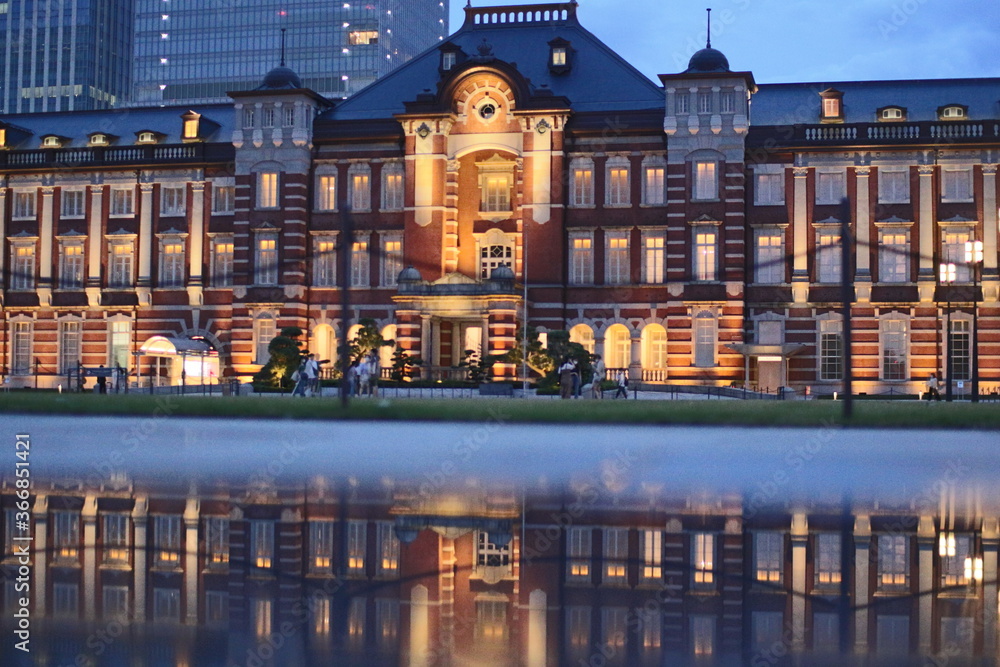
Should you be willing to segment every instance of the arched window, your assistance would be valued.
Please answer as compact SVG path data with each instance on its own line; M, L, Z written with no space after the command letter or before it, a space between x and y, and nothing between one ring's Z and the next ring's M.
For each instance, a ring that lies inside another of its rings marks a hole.
M489 279L493 270L501 266L507 266L513 270L514 252L514 242L509 236L497 229L491 229L479 238L479 257L480 279L485 280Z
M337 340L335 332L332 326L328 324L320 324L315 327L313 331L312 344L310 351L316 355L317 360L327 360L332 363L336 361L337 357Z
M379 351L380 365L383 368L390 368L392 365L392 358L396 347L395 342L397 335L397 326L394 324L389 324L383 328L381 334L383 339L389 341L394 341L393 345L382 346Z
M641 335L641 359L643 369L667 369L667 334L665 329L661 324L652 323L643 328Z
M612 324L605 333L605 355L606 369L625 369L629 367L631 359L631 335L627 327L621 324Z
M590 326L583 324L577 324L570 329L569 334L570 342L580 343L584 348L593 355L595 347L594 333Z

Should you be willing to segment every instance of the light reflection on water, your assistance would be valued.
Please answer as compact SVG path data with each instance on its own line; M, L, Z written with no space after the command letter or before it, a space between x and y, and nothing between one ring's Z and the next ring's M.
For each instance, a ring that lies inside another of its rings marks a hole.
M996 664L998 648L997 552L999 508L992 490L950 479L915 492L851 497L829 493L810 499L783 497L779 491L673 490L667 480L646 481L611 456L593 474L570 475L564 483L491 484L479 479L358 479L317 476L299 480L258 479L245 486L203 478L173 484L117 474L96 484L36 479L33 512L31 659L13 648L18 593L13 542L5 540L3 603L3 665L79 665L220 666L309 665L705 665ZM1 494L4 535L11 535L14 487L6 481Z

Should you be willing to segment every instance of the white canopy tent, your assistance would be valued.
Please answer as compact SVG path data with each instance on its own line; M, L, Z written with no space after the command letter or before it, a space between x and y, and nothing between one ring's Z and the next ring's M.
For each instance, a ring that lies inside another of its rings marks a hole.
M140 358L144 356L153 358L153 362L148 366L155 385L208 384L218 383L219 373L219 353L206 341L199 339L169 337L156 335L148 338L135 355ZM167 371L165 378L162 371L164 367ZM137 364L141 376L141 364Z

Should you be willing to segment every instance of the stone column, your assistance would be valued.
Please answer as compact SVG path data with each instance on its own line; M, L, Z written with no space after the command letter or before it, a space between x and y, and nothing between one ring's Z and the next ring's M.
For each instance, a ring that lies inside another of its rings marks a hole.
M38 294L40 303L43 307L51 304L51 291L54 285L52 273L53 259L54 227L53 204L54 188L50 186L41 187L42 195L42 203L39 235L40 245L38 276Z
M795 512L792 517L790 534L792 551L792 643L793 650L800 651L804 648L805 637L806 593L806 553L808 538L808 520L805 512Z
M199 579L198 556L199 551L198 532L200 510L199 499L188 497L183 518L185 529L184 552L184 581L186 608L185 623L189 625L198 625L198 600Z
M546 667L547 629L547 597L544 591L537 589L529 593L528 614L527 650L526 663L528 667Z
M935 225L933 213L934 192L933 187L933 177L936 168L932 165L922 165L918 167L919 179L919 218L918 222L919 236L919 263L918 280L920 284L920 295L921 301L929 302L933 300L933 295L936 278L936 269L934 263L934 239Z
M1000 299L1000 272L998 272L998 206L996 180L998 164L983 164L982 168L983 176L983 244L984 258L982 268L982 274L985 300L994 302Z
M870 167L864 166L855 168L856 182L856 203L855 212L856 228L855 232L856 246L856 272L855 281L871 282L870 257L870 200L869 189Z
M867 653L869 648L868 633L868 607L870 603L869 588L869 576L871 545L872 535L870 517L866 515L857 515L854 530L855 556L855 588L853 604L855 608L855 652L859 654Z
M32 582L34 602L33 610L37 618L46 617L47 607L46 593L47 589L47 573L48 552L47 527L48 497L41 493L36 498L33 508L34 524L34 540L33 544L34 558L33 578Z
M100 305L102 256L103 242L103 185L90 185L91 198L88 231L88 245L87 276L85 285L89 306L97 309Z
M83 524L83 548L82 573L84 612L84 619L88 621L96 620L96 608L95 604L96 596L97 552L96 548L97 500L95 495L91 494L86 496L81 513L81 517Z
M140 293L140 305L149 305L149 293L152 285L151 266L153 239L153 183L143 183L139 186L141 191L140 206L140 221L138 245L138 256L137 260L138 272L137 286Z
M146 497L141 496L136 498L132 514L134 530L133 561L134 565L133 576L133 589L134 599L133 618L136 623L145 622L146 600L147 551L148 506L148 501Z
M998 621L998 546L1000 546L1000 527L997 517L986 517L983 522L982 535L983 557L983 589L984 593L983 644L983 656L988 659L995 659L1000 657L1000 646L997 635Z
M793 269L792 273L793 293L793 300L797 303L805 303L808 297L808 212L807 183L809 168L803 167L793 167L794 182L793 207Z
M628 374L630 382L640 382L642 378L641 340L641 336L633 333L630 342L630 361Z
M487 312L482 314L481 319L481 355L484 357L490 354L490 320L489 313Z
M935 626L933 621L934 583L933 558L934 554L936 531L933 516L926 515L919 518L917 532L918 560L918 622L919 626L918 635L918 646L922 653L929 654L932 648Z
M0 179L0 303L2 303L2 293L5 288L4 273L7 252L6 247L6 239L7 235L6 224L6 215L7 191L6 184L3 179Z
M430 615L429 590L424 586L419 584L413 587L410 598L409 656L409 667L423 667L429 664L430 634Z
M203 277L204 257L204 211L205 183L201 181L191 182L192 198L189 226L189 276L187 288L189 298L189 302L192 307L197 307L203 305L203 296L202 291L204 283Z
M429 367L433 365L433 361L431 357L432 344L431 337L431 317L427 314L420 314L421 322L420 354L423 364L423 373L425 381L431 379L431 375Z

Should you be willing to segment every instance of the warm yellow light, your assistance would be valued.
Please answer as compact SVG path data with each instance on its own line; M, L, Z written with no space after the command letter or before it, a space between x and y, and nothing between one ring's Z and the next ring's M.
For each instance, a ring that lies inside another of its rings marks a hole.
M969 241L965 243L965 263L978 263L983 261L983 241Z
M954 533L942 533L939 538L939 555L943 557L947 556L953 558L956 554L956 539Z
M953 283L956 279L956 267L954 263L942 263L940 266L940 283Z

